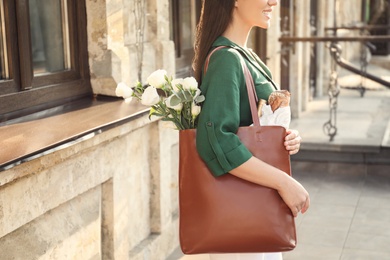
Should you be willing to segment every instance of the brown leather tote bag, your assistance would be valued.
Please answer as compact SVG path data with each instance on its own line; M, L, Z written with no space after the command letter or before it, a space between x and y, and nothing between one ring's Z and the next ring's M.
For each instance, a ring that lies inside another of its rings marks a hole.
M249 182L229 174L218 177L214 177L199 155L196 148L196 129L180 130L179 137L179 151L180 155L179 168L179 232L181 249L186 254L217 253L281 252L294 249L296 245L296 229L293 215L276 190ZM245 74L254 125L247 127L240 127L237 134L242 141L255 157L291 175L289 154L283 144L286 133L284 127L274 126L261 126L257 114L253 79L244 61L242 60L243 70ZM207 64L212 52L208 57Z

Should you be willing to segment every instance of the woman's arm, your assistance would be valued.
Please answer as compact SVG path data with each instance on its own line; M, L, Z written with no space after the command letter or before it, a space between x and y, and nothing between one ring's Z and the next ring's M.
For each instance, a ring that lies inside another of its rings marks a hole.
M260 160L255 157L251 157L250 159L236 168L229 172L237 177L238 177L257 184L275 189L280 195L292 212L295 217L297 216L299 212L304 213L306 212L310 205L310 201L309 194L301 184L284 172Z

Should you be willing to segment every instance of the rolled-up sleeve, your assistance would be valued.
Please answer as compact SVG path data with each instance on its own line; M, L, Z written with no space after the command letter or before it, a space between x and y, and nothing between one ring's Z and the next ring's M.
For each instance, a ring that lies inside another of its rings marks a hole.
M197 134L197 149L201 157L215 176L219 176L224 174L239 166L251 158L252 154L249 151L241 142L236 134L241 122L240 104L243 98L247 99L245 82L239 57L237 53L228 49L222 49L213 54L211 58L208 70L203 79L201 89L206 98L203 104L198 123Z

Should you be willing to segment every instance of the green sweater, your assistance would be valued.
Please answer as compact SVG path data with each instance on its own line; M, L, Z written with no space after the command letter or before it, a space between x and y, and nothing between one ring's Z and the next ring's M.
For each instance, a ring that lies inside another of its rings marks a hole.
M241 142L236 134L238 127L252 125L252 120L248 96L239 54L243 57L253 77L258 98L267 100L271 92L275 91L277 86L273 83L270 71L262 61L254 53L239 46L226 38L221 36L214 42L213 47L222 46L227 46L232 48L224 48L215 52L211 57L207 72L203 76L200 88L203 94L206 98L202 106L202 110L199 116L196 141L198 151L201 157L215 176L220 176L239 166L251 158L252 154L248 150Z

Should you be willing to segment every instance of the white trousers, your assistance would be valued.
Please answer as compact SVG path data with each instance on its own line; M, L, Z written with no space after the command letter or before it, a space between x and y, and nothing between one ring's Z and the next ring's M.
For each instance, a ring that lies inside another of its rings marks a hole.
M282 255L282 253L250 253L246 254L210 254L210 260L283 260Z

